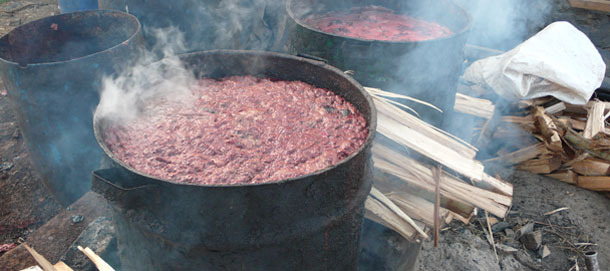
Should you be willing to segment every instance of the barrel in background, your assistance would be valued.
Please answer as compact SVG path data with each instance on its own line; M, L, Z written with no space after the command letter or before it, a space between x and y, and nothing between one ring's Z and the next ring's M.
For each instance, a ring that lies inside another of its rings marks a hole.
M102 154L97 145L93 132L92 114L99 99L98 94L103 76L114 74L123 66L136 58L142 43L140 24L135 17L122 12L97 10L64 14L41 19L18 27L0 39L0 76L5 85L34 166L46 184L61 203L67 205L79 198L90 189L90 181L91 172L100 167Z

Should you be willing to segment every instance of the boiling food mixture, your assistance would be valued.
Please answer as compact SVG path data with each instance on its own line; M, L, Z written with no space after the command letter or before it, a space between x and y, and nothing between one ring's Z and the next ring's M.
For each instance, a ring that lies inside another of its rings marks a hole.
M315 87L304 82L263 79L252 76L235 76L221 79L203 79L192 92L197 101L188 103L159 99L149 101L141 116L120 125L112 125L106 131L105 143L117 158L139 171L154 176L179 182L199 184L247 184L272 182L304 175L326 168L339 162L360 148L368 134L365 120L359 111L350 103L328 90Z
M450 29L437 23L424 20L397 13L387 8L376 6L354 8L349 11L337 11L311 17L305 20L307 24L324 32L337 35L368 40L397 41L403 42L408 41L421 41L439 38L448 36L452 34Z

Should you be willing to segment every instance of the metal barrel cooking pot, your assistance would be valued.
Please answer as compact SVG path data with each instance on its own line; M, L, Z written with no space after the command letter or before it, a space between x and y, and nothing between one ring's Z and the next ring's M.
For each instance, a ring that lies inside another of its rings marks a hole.
M471 21L469 14L451 1L439 0L424 1L380 0L348 0L344 1L324 0L287 0L286 9L293 26L287 42L288 52L306 54L327 59L328 63L343 70L354 70L353 77L365 86L376 87L417 98L431 103L442 109L444 113L416 103L400 100L417 111L424 120L440 127L445 116L450 116L454 105L457 83L464 59L463 51ZM307 24L306 20L309 16L334 11L344 11L356 7L364 7L371 5L382 6L397 12L429 21L437 22L447 27L454 33L450 36L422 41L389 41L367 40L326 33Z
M216 49L235 49L283 51L283 45L285 41L284 30L286 18L284 0L274 1L232 0L125 0L98 0L99 9L112 9L124 11L134 15L142 22L144 37L151 48L157 43L158 39L154 30L174 27L184 33L184 49L177 49L177 53Z
M353 104L367 120L368 138L359 150L339 163L322 170L303 176L272 183L249 185L200 185L177 183L147 175L132 168L116 158L104 143L105 132L110 122L94 114L94 128L96 137L105 154L115 163L116 167L94 172L92 190L104 196L116 209L117 232L122 269L131 271L142 270L356 270L358 265L359 242L363 216L363 205L372 185L372 166L370 148L376 126L376 112L370 97L357 82L339 70L319 61L277 53L252 51L215 50L181 55L181 59L196 76L217 78L234 75L254 75L285 80L299 80L334 92Z
M91 172L99 167L102 153L96 143L92 128L92 113L98 102L98 93L103 75L112 75L120 68L136 58L143 42L138 21L134 16L122 12L96 10L51 16L19 26L0 39L0 76L6 88L33 163L38 172L59 201L65 205L69 205L89 190Z

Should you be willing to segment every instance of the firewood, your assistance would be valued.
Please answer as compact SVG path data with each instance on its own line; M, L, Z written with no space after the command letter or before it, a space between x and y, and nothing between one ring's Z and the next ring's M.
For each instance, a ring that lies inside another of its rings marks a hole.
M503 116L502 119L503 124L501 125L506 126L515 125L524 130L531 133L535 131L534 117L532 115L529 115L525 116Z
M549 116L542 107L535 107L533 114L535 118L536 125L538 129L544 137L548 148L553 151L559 152L563 152L563 148L561 138L557 131L557 127L553 121Z
M412 242L417 241L418 232L410 225L393 212L386 206L373 197L369 196L365 202L365 217L385 226L395 231L408 240Z
M598 139L595 141L585 138L581 135L565 125L561 122L556 119L554 121L563 131L563 136L565 140L573 146L579 149L587 152L592 155L605 160L610 161L610 152L606 151L610 146L610 141L606 139Z
M407 135L401 136L401 132L406 130L416 132L415 136L425 138L422 142L423 147L417 151L433 159L433 157L426 155L432 151L440 151L444 149L448 149L452 155L472 160L476 155L477 149L470 145L425 122L387 102L374 98L375 105L378 112L378 132L384 134L388 134L394 137L402 137L399 141L387 135L387 137L412 149L411 145L419 143L416 139L411 140ZM439 150L433 148L438 145L443 148ZM433 144L429 147L427 143ZM474 171L479 173L479 170Z
M558 169L561 165L561 160L560 156L552 156L554 157L543 159L533 159L522 163L517 166L517 168L523 170L528 171L535 174L549 174Z
M561 112L567 108L565 103L563 102L561 102L545 108L546 113L553 115L557 114L557 113Z
M572 166L573 170L579 174L587 176L604 176L610 174L610 162L599 159L589 158L584 160L573 163Z
M568 117L562 117L558 119L560 121L571 128L577 130L582 131L584 130L586 125L586 121L583 121L581 120Z
M54 265L55 269L58 271L73 271L73 269L71 268L62 261L60 261Z
M399 193L409 192L429 201L432 201L434 197L434 193L419 186L408 183L396 177L392 176L392 179L386 178L379 178L376 173L375 183L373 184L381 191L389 195ZM441 194L441 206L464 219L469 220L474 215L475 207L463 201L456 198L452 198L451 195L445 195ZM390 176L392 175L388 174L386 175Z
M406 192L400 192L387 195L398 207L406 213L410 215L413 219L418 220L422 222L426 225L430 227L434 227L434 204L431 202L414 194ZM447 216L449 215L450 211L446 209L441 207L439 210L439 217L441 221L446 221Z
M35 265L37 266L31 266L27 268L20 270L21 271L43 271L43 269L39 266Z
M419 228L411 218L397 206L388 198L374 187L371 190L370 195L385 205L393 212L410 225L425 239L428 238L427 234L420 228Z
M579 176L578 179L577 186L590 190L597 191L609 191L610 193L610 176Z
M605 103L600 101L594 101L591 105L588 110L587 120L585 128L583 133L583 137L589 139L593 138L596 135L601 132L605 130L604 117Z
M393 175L409 183L420 187L429 191L434 191L434 184L433 169L411 158L399 154L383 146L378 144L373 146L373 158L376 168ZM499 217L504 217L508 209L512 202L512 197L489 191L467 184L443 171L441 178L441 195L449 196L461 200L470 204L489 211ZM492 178L486 174L488 178ZM496 179L495 181L501 182Z
M576 184L578 181L578 176L574 171L570 170L562 170L555 173L549 174L544 175L566 183L572 184Z
M88 247L84 248L84 249L80 246L76 247L89 258L94 264L98 269L100 271L116 271L100 257Z
M57 271L54 267L44 256L40 255L37 251L30 247L27 243L23 243L22 245L26 248L26 250L30 253L37 263L41 266L44 271Z
M454 111L459 112L481 118L488 119L492 119L495 109L494 104L489 100L471 97L467 95L460 93L456 93L456 95L454 107Z
M484 162L489 162L500 161L504 163L512 165L521 163L535 158L543 154L548 152L546 147L542 142L537 144L533 145L511 153L503 155L499 157L487 160Z

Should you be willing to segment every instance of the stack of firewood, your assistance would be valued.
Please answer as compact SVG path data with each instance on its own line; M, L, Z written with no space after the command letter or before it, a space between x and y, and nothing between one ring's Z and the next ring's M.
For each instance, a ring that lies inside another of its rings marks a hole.
M464 109L471 108L490 107L491 101L478 98L472 98L463 94L458 94L454 109L458 112L478 117L481 121L477 142L488 147L491 143L495 147L492 152L495 157L485 160L485 162L498 162L515 166L519 169L546 176L590 190L605 192L610 192L610 129L606 128L606 120L610 115L610 103L597 100L593 100L584 105L574 105L565 103L551 97L546 97L520 102L506 106L501 110L493 108L494 113L489 114L489 110L483 113Z
M456 219L467 224L477 208L501 218L507 214L512 202L513 185L487 174L482 163L476 160L477 148L419 119L413 111L401 104L396 102L397 99L412 99L408 97L371 88L365 88L373 96L377 112L377 137L372 149L374 166L376 170L374 186L365 204L367 217L392 229L411 241L417 241L428 238L433 230L435 240L442 225Z

